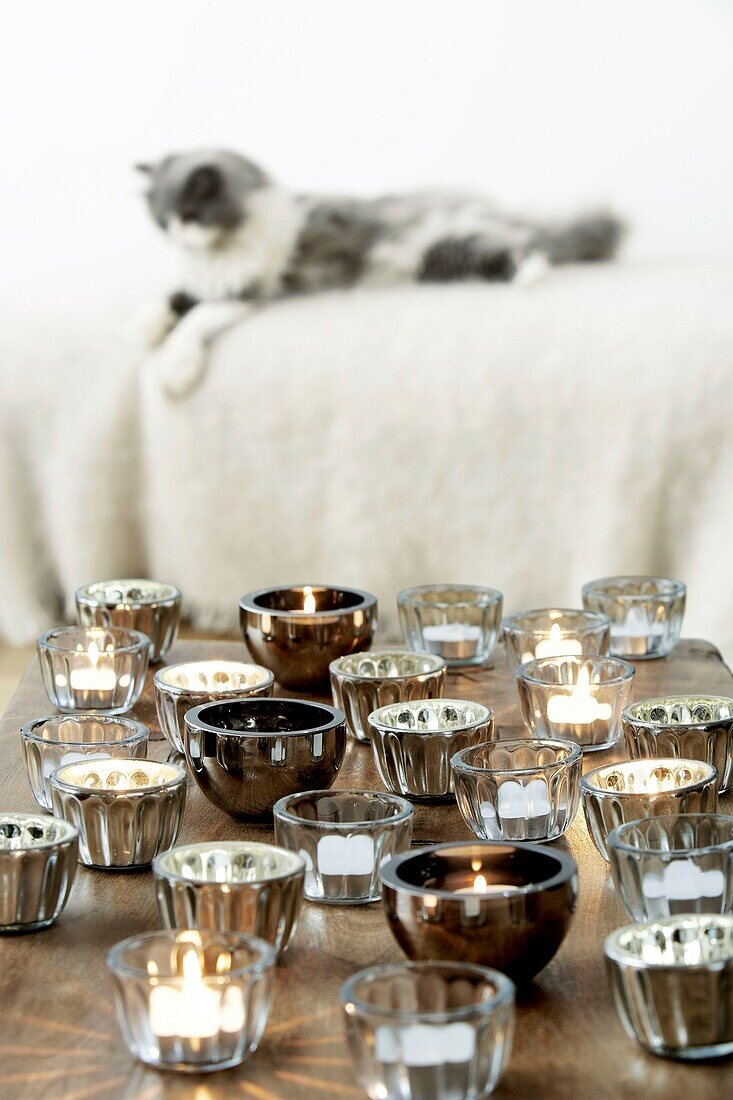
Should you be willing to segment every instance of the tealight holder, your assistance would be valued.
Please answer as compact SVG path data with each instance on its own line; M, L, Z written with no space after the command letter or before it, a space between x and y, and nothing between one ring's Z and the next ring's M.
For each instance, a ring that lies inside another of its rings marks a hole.
M256 661L272 671L278 683L288 689L305 690L328 683L330 663L343 656L370 649L377 624L377 598L362 590L315 585L299 585L258 590L249 593L240 599L240 620L245 643Z
M274 808L275 838L277 843L301 856L306 863L305 896L309 901L347 905L359 905L378 901L381 897L380 868L383 861L410 848L414 809L405 799L375 791L353 790L324 790L293 794L278 801Z
M446 661L432 654L397 650L385 650L343 657L330 664L330 675L334 705L345 712L349 730L358 741L368 742L370 738L368 715L380 707L394 703L442 697L445 685Z
M640 921L676 916L681 913L724 913L733 910L733 817L715 814L677 814L629 822L614 829L607 838L610 862L617 891L633 920Z
M683 1060L697 1060L721 1057L733 1053L733 916L688 914L621 927L606 937L604 948L606 967L617 1011L626 1033L650 1053Z
M28 932L48 926L60 915L68 899L77 870L78 830L65 821L32 813L0 812L0 932Z
M501 740L464 749L452 758L451 765L455 775L455 790L458 807L465 822L477 837L488 840L521 841L543 841L556 839L565 833L577 813L580 797L579 784L582 754L578 745L567 740Z
M155 857L153 864L158 904L163 927L167 929L198 929L210 932L234 932L254 935L272 945L279 955L286 950L294 933L302 901L305 864L301 856L269 844L240 841L212 841L171 848Z
M587 752L606 749L618 741L622 731L622 713L630 698L635 671L634 666L617 658L564 656L543 658L525 663L518 670L517 681L523 720L532 735L539 738L559 738L575 742Z
M585 584L582 590L583 605L586 609L606 615L610 621L610 654L634 661L667 656L673 649L679 640L685 608L686 586L681 582L663 578L639 576L620 576L599 579Z
M77 714L46 717L33 720L23 725L20 732L25 764L31 790L36 801L43 809L50 811L52 807L51 776L55 770L67 764L79 762L93 766L98 760L120 757L144 758L147 752L149 731L146 726L130 719L92 714Z
M396 857L382 867L383 903L390 929L401 947L410 959L431 959L481 963L500 970L517 982L528 982L548 964L561 945L577 905L578 892L577 867L571 856L562 851L533 844L518 845L488 842L463 842L431 846Z
M119 628L94 628L62 627L47 632L38 638L37 649L44 687L51 702L58 710L68 713L90 711L108 714L119 714L131 709L138 700L143 689L149 658L150 639L136 631Z
M514 986L503 974L485 967L453 962L426 962L376 966L356 973L341 986L340 997L356 1078L369 1097L385 1100L449 1097L477 1098L487 1096L498 1083L509 1062L515 1021Z
M717 809L718 773L713 765L689 759L659 758L661 759L624 761L597 767L581 777L580 785L583 807L589 832L599 853L608 861L607 837L611 830L629 821L672 814L709 813Z
M369 716L368 721L372 731L371 744L374 760L381 779L389 791L419 801L447 800L453 798L454 778L450 763L455 753L470 746L493 739L494 733L494 714L492 709L479 703L453 699L436 699L393 704L380 708Z
M118 942L107 954L107 965L113 978L118 1020L125 1041L133 1056L158 1069L196 1073L228 1069L242 1063L257 1047L270 1014L275 958L273 947L256 937L233 933L189 931L152 931Z
M78 622L81 626L103 628L116 627L138 631L150 638L150 661L154 663L162 659L176 640L180 624L182 594L180 589L170 584L142 579L120 579L92 583L76 590L76 605Z
M517 674L522 664L548 657L587 657L604 655L608 652L609 638L609 622L605 615L583 610L550 608L530 611L505 617L502 624L507 659L512 670Z
M429 585L405 589L399 593L397 599L399 616L404 638L412 650L423 652L429 652L445 659L450 667L461 667L484 664L488 661L495 647L500 627L503 605L503 594L492 588L469 585L448 584L444 585Z
M720 794L730 790L733 776L733 698L695 694L669 696L644 700L627 707L622 714L627 751L632 758L667 756L701 760L716 765L720 779Z
M308 701L274 698L244 698L204 704L189 711L184 718L184 750L193 778L209 800L232 817L244 821L271 820L273 805L281 798L301 790L328 788L334 781L344 758L346 744L346 724L343 712L327 705Z
M162 732L176 752L183 754L183 722L185 713L198 705L231 697L246 697L271 696L273 692L274 677L271 671L260 666L244 662L224 660L205 660L169 666L159 669L154 676L154 684L157 715Z
M79 860L88 866L119 869L141 867L150 864L157 853L169 847L175 842L185 804L186 772L177 765L145 760L117 758L65 765L52 774L51 781L54 813L75 825L79 832Z

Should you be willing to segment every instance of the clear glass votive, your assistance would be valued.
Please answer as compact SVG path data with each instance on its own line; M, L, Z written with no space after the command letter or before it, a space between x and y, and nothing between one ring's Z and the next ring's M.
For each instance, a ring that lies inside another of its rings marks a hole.
M717 809L718 773L713 765L690 759L659 758L655 759L622 761L593 769L581 777L580 786L584 812L589 831L599 853L608 861L607 837L611 830L630 821L672 814L711 813Z
M138 700L142 691L149 660L150 641L146 636L136 631L119 628L98 629L94 628L63 627L46 632L38 638L37 647L44 688L52 704L62 712L89 711L110 714L119 714L132 708Z
M595 580L584 585L582 590L583 606L589 610L604 614L610 621L610 654L636 661L669 655L679 639L685 609L686 586L678 581L657 577L635 576L619 576Z
M725 697L693 694L668 696L640 701L626 708L622 715L627 751L632 758L667 756L702 760L715 765L720 777L720 794L730 789L733 776L733 699Z
M494 733L494 716L492 708L471 701L452 699L437 699L387 705L369 715L368 721L372 731L371 742L373 756L380 776L388 790L415 800L444 800L453 798L454 776L450 763L455 753L466 747L493 739Z
M85 763L66 764L51 775L53 813L75 825L79 831L79 860L86 865L101 868L129 868L149 865L157 853L168 848L175 842L184 809L186 790L186 772L178 765L138 759L115 758Z
M150 661L154 663L161 660L176 640L180 624L182 594L180 589L171 584L143 579L118 579L109 581L101 581L79 588L76 593L77 618L80 626L101 628L118 627L137 631L150 638Z
M252 934L272 944L278 954L285 951L294 933L303 895L305 864L300 855L272 845L246 841L210 841L171 848L155 857L153 864L158 904L163 927L167 929L198 929Z
M685 1060L710 1059L733 1053L733 915L707 915L687 914L619 928L606 938L604 949L607 972L618 1014L626 1033L650 1053Z
M443 585L428 585L406 589L397 594L398 610L404 638L413 651L432 653L446 660L450 668L484 664L490 657L496 645L503 608L503 594L492 588L470 585L447 584Z
M585 610L550 608L529 611L505 617L502 622L503 633L508 663L516 674L523 663L548 657L580 656L593 656L604 655L608 652L609 636L609 622L606 616Z
M517 680L520 702L525 724L534 737L567 739L576 742L586 751L602 750L614 744L622 734L621 715L630 698L635 669L627 662L613 657L545 657L525 663L518 669Z
M107 956L107 965L113 977L118 1020L125 1042L134 1056L155 1068L195 1073L227 1069L241 1064L257 1047L269 1016L276 956L272 946L257 938L240 934L191 930L178 932L153 931L126 939L112 947Z
M330 675L334 705L345 712L350 733L359 741L366 742L370 741L369 714L381 707L393 703L442 697L444 691L446 671L446 661L432 654L397 650L373 650L368 653L343 657L330 664Z
M404 798L380 792L359 790L326 790L298 793L280 799L274 808L275 834L276 842L293 852L297 852L305 862L305 896L309 901L353 905L377 902L381 898L380 867L389 858L410 848L414 809Z
M0 932L27 932L48 926L60 915L67 901L76 875L78 846L78 830L65 821L32 813L0 812Z
M494 1090L510 1059L515 1016L513 983L502 974L482 966L451 962L424 962L370 967L355 974L342 985L340 993L348 1040L357 1079L371 1100L434 1100L452 1097L479 1100Z
M35 800L44 809L50 812L52 805L51 776L55 770L66 764L82 762L92 765L96 761L118 756L144 758L147 752L149 731L146 726L131 719L90 714L59 715L32 720L21 727L21 740L28 779Z
M579 784L582 754L578 745L568 741L519 739L497 741L468 748L454 755L451 762L455 777L456 800L464 821L478 837L489 840L524 841L553 840L564 834L577 813L580 797Z
M615 829L608 835L608 848L615 885L626 908L634 920L641 921L674 916L683 913L724 913L733 909L733 817L716 814L684 814L656 817L630 822Z

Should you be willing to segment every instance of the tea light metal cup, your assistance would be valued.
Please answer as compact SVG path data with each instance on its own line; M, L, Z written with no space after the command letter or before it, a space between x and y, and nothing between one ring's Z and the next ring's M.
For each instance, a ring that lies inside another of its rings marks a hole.
M381 894L379 872L383 861L410 848L414 809L405 799L380 792L359 790L325 790L293 794L278 801L274 808L276 842L301 856L306 863L305 895L308 900L333 904L356 905L379 901Z
M170 584L142 579L118 579L98 582L79 588L76 593L77 618L80 626L104 628L114 627L135 630L150 638L150 661L154 663L162 659L176 640L180 624L182 594L180 589Z
M0 933L33 931L51 925L66 905L76 875L78 844L78 830L65 821L32 813L0 812Z
M212 841L171 848L155 857L153 864L158 904L163 927L167 929L198 929L210 932L234 932L254 935L272 945L279 955L286 950L295 931L302 900L305 864L301 856L269 844L240 841Z
M549 608L529 611L505 617L502 622L502 626L507 658L511 669L517 674L522 664L547 657L587 657L604 655L608 652L609 638L609 621L605 615L585 610Z
M408 958L464 961L494 967L518 983L530 981L554 956L564 938L576 908L578 895L577 868L572 857L561 851L532 844L520 845L486 842L462 842L428 847L393 858L382 869L383 901L390 929Z
M682 1060L697 1060L721 1057L733 1053L733 916L688 914L621 927L606 937L604 948L607 973L619 1017L626 1033L650 1053Z
M52 774L51 781L54 813L75 825L79 832L79 858L82 863L99 868L133 868L149 865L159 852L175 843L185 803L186 772L177 765L144 760L116 758L82 763L67 764Z
M588 772L581 779L580 784L583 807L589 831L599 853L608 861L607 837L611 830L629 821L672 814L711 813L717 809L718 773L713 765L689 759L660 758L651 760L624 761L599 767Z
M367 743L370 739L368 715L383 706L394 703L442 697L445 687L446 661L432 654L395 650L386 650L347 656L330 663L330 674L334 705L345 712L349 730L357 740Z
M341 986L340 997L356 1078L369 1097L385 1100L402 1100L406 1098L485 1097L496 1087L508 1063L511 1051L515 1016L513 984L506 976L488 968L456 962L422 962L373 967L356 973Z
M701 760L716 765L720 778L720 794L731 789L733 777L733 698L708 695L675 695L639 701L627 707L622 714L627 751L632 758L641 758L667 756Z
M603 578L585 584L582 590L583 606L589 610L605 614L610 621L610 651L612 655L636 661L666 656L673 650L679 639L685 610L686 586L681 582L664 578L639 576L620 576Z
M411 649L422 652L427 651L445 659L450 667L462 667L484 664L489 660L496 644L502 618L503 594L496 589L472 585L445 584L415 587L401 591L397 597L399 615L404 638Z
M238 698L246 697L271 696L273 692L274 678L272 672L258 665L238 661L220 660L204 660L163 667L154 674L154 684L157 715L162 732L175 751L183 754L183 721L186 712L201 704L233 697Z
M452 758L451 765L455 775L456 798L462 817L471 830L482 839L512 841L538 841L553 840L564 834L577 813L580 798L579 783L582 753L577 745L570 741L518 739L501 740L464 749Z
M377 624L377 598L362 590L315 585L299 585L286 587L262 589L248 593L240 601L240 619L244 640L255 661L271 670L279 684L286 688L297 690L311 689L328 682L330 663L342 656L370 649Z
M51 702L58 710L68 713L91 711L107 714L120 714L132 708L138 700L143 688L149 660L150 641L146 636L136 631L119 628L96 628L62 627L47 632L38 638L37 649L44 687Z
M417 801L447 800L453 797L454 775L450 765L451 759L461 749L492 739L494 735L494 711L483 704L453 699L437 699L391 704L375 711L368 718L372 733L371 744L374 760L380 776L388 790Z

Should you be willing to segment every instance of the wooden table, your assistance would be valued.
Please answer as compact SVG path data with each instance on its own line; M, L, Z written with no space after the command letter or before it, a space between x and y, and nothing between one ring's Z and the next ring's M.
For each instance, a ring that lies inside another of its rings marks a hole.
M0 1098L87 1100L92 1098L216 1100L227 1095L259 1100L347 1100L364 1096L353 1077L337 996L341 981L361 967L402 958L378 906L343 908L305 903L293 945L278 970L273 1013L258 1052L240 1069L193 1079L152 1071L133 1061L118 1032L104 957L108 947L126 936L159 927L151 872L113 873L80 868L66 909L56 926L38 933L0 938ZM605 934L628 920L615 895L606 865L592 846L581 810L562 846L570 849L579 866L580 906L559 955L519 997L516 1035L510 1067L494 1095L500 1098L620 1098L718 1100L733 1088L732 1063L691 1066L648 1055L624 1034L610 998L601 953ZM733 677L715 648L705 641L682 641L669 659L638 664L634 695L635 699L670 691L733 694ZM0 726L4 760L0 799L3 809L35 810L25 775L18 732L21 723L50 711L34 661L16 694ZM446 694L491 704L503 735L522 732L516 687L500 652L494 668L449 676ZM238 838L272 840L271 828L240 826L209 804L192 783L180 842ZM470 838L455 805L416 808L415 840L425 842ZM380 787L368 748L351 741L337 787ZM168 661L243 656L243 645L215 642L183 642L170 653ZM157 731L150 681L135 714ZM586 759L586 768L613 758L610 752ZM166 756L167 742L153 742L151 755Z

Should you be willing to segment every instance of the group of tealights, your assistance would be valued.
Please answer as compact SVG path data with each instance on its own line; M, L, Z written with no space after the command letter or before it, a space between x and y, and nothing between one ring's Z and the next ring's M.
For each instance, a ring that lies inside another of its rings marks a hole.
M555 840L569 828L581 799L593 841L611 865L620 896L636 923L611 934L604 950L623 1023L649 1050L692 1058L733 1050L733 1011L716 1011L713 986L733 977L733 821L715 813L718 791L729 787L733 762L733 699L683 695L629 704L635 660L667 655L680 637L685 586L659 578L611 578L584 586L584 610L549 609L502 618L502 595L493 589L452 585L409 589L397 598L407 649L371 650L378 608L374 596L353 589L298 586L257 591L241 599L242 634L256 663L208 661L161 667L154 677L159 726L211 802L241 821L273 820L277 846L248 842L210 842L174 847L186 796L186 771L176 763L146 760L148 728L119 714L138 701L149 660L160 661L177 634L181 594L172 586L142 580L93 584L77 594L80 626L52 631L38 639L44 686L61 715L29 721L21 733L30 786L39 805L56 816L8 813L0 817L0 926L17 931L50 924L62 910L73 882L77 862L108 869L152 864L163 930L126 939L108 953L124 1037L137 1057L160 1068L199 1070L236 1066L255 1048L268 1016L274 965L295 931L301 900L352 905L382 900L391 930L413 964L370 968L349 979L341 993L356 1073L370 1097L409 1097L414 1073L424 1096L437 1096L448 1064L456 1096L471 1086L479 1096L494 1087L510 1055L515 981L527 982L547 964L560 946L577 903L577 868L570 855L526 842ZM498 741L490 706L444 696L446 668L486 664L502 631L529 737ZM411 852L414 803L453 799L478 841L435 845ZM358 742L368 742L385 791L331 789L345 755L347 731ZM611 747L624 732L630 759L581 773L581 753ZM308 700L273 698L273 682L301 691L319 687L330 678L335 707ZM686 978L703 965L709 973L711 1005L691 1004Z

